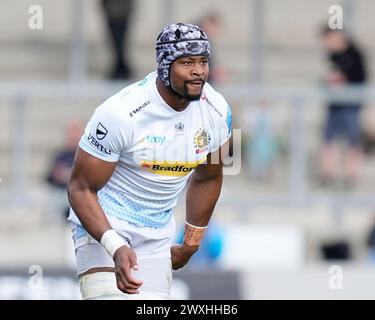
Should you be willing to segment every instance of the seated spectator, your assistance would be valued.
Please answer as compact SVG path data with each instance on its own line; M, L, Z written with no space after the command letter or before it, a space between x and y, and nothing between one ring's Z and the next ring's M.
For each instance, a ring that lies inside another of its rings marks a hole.
M66 142L64 147L56 153L52 162L46 178L48 184L52 187L51 194L53 194L53 208L49 208L49 210L54 210L59 211L64 219L68 216L69 206L66 194L67 184L73 164L76 149L83 132L83 128L82 124L76 121L70 121L67 126Z

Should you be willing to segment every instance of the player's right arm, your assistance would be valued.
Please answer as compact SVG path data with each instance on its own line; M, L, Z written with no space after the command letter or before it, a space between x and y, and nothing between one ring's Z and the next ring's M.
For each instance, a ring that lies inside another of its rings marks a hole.
M107 231L112 229L98 201L97 192L107 183L116 167L117 163L105 161L101 160L78 148L68 186L68 195L69 201L73 209L81 223L88 233L94 237L98 242L102 242L103 234ZM142 285L142 281L135 279L132 275L130 269L137 269L137 258L133 249L127 246L125 243L113 252L113 257L115 264L115 270L118 288L125 293L138 293L138 288Z

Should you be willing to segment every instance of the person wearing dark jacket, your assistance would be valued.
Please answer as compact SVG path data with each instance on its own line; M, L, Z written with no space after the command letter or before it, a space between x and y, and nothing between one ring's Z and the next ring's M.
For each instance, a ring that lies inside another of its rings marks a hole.
M101 3L105 17L110 38L113 46L114 60L112 70L109 75L109 78L114 80L121 79L128 79L132 77L132 72L129 61L128 43L129 31L129 22L131 19L134 8L134 0L102 0Z
M344 183L348 186L353 186L359 176L361 163L360 140L361 135L360 118L360 112L362 108L361 102L330 102L328 106L328 113L324 130L324 145L321 153L320 168L321 177L323 183L332 182L338 178L338 161L339 150L334 142L339 138L343 139L347 143L348 147L345 153L344 166ZM363 56L360 50L342 30L337 30L325 29L323 33L324 44L327 51L331 69L326 79L328 88L335 88L352 85L361 85L365 83L366 79L366 70Z

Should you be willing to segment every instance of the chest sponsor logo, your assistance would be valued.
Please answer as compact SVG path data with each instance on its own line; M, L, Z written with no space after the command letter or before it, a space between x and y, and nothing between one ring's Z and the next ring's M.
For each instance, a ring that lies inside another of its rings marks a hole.
M211 138L207 131L205 129L201 128L195 133L194 138L194 146L196 150L196 154L198 154L204 152L208 150L208 146L210 142Z
M141 166L146 170L155 174L163 175L168 176L186 176L196 168L199 164L204 162L205 159L201 160L197 160L196 162L184 162L170 161L172 162L166 161L143 161Z
M91 134L92 133L89 133L88 140L89 142L101 152L105 152L103 153L110 155L112 151L106 148L97 141Z
M100 140L104 139L108 132L108 130L99 122L96 129L96 136L98 140Z
M144 141L149 142L147 143L162 145L165 143L166 137L166 136L147 135L143 140Z

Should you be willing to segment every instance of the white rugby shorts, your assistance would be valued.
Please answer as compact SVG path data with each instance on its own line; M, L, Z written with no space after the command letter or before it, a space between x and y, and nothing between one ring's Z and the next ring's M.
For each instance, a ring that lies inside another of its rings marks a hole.
M119 296L120 299L126 297L142 299L149 296L155 298L165 299L169 296L172 279L172 272L170 248L172 244L173 237L175 229L175 220L173 216L166 226L159 229L147 227L140 227L121 221L121 230L114 228L119 235L132 246L137 256L137 262L139 266L139 270L131 270L136 278L142 280L143 284L140 289L141 295L126 295L117 289L116 280L114 273L97 272L95 276L89 275L80 278L80 286L83 299L92 299ZM86 231L82 226L70 220L71 229L73 236L77 268L77 276L93 268L102 267L114 267L113 260L104 247L89 234ZM118 219L107 215L109 221L112 226L119 226L119 221L114 221Z

